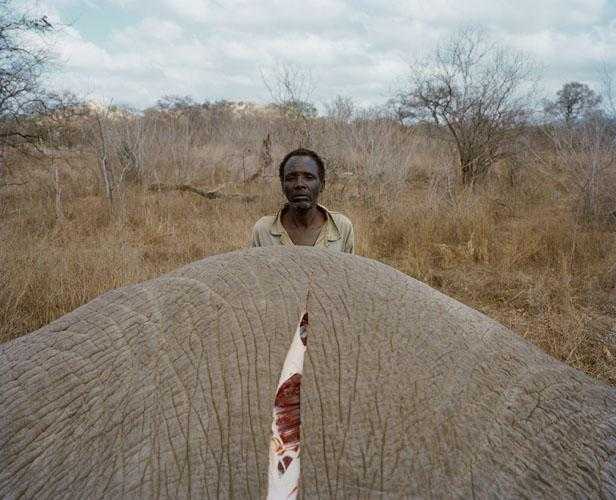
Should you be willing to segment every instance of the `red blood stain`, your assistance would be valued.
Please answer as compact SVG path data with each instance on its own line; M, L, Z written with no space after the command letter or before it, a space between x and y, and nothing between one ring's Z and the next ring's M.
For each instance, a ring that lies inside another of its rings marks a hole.
M302 376L296 372L282 384L277 392L275 400L276 424L281 441L285 444L295 445L299 443L301 418L300 415L300 389Z
M292 457L288 456L284 456L281 461L278 462L277 468L279 472L281 475L285 473L293 459Z

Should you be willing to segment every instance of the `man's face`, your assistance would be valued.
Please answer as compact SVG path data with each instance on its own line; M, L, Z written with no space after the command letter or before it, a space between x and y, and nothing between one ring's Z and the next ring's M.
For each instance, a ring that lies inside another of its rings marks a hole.
M289 159L285 165L282 186L283 191L290 205L294 208L301 210L307 210L316 205L322 186L319 174L317 163L309 156L297 156Z

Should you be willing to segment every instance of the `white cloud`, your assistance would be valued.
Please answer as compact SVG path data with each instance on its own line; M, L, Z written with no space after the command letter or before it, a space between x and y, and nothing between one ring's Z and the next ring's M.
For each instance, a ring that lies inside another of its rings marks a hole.
M112 33L112 41L122 48L130 50L131 48L135 49L135 43L140 47L145 45L158 44L172 44L181 40L183 33L183 29L175 22L149 17L142 20L136 25L120 31L114 30Z
M135 0L101 0L88 9L88 0L54 0L54 4L31 0L31 4L57 18L69 19L77 10L82 17L97 12L109 33L104 39L90 37L88 32L69 27L58 35L56 48L65 64L64 71L55 78L58 84L138 106L151 105L162 93L191 94L197 99L218 98L253 100L265 99L268 95L260 79L260 69L282 61L294 62L311 68L317 80L316 101L328 100L338 93L348 94L367 104L382 102L392 84L407 71L406 61L430 49L440 37L463 25L473 24L482 25L511 45L534 55L545 65L551 88L573 79L592 80L594 68L605 58L616 62L616 22L613 17L616 10L605 0L446 0L393 2L389 0L273 0L266 2L250 0L151 0L144 9L144 4ZM113 14L122 18L122 24L113 25Z
M206 0L163 0L162 2L165 7L182 17L194 21L206 21L210 13L209 2Z

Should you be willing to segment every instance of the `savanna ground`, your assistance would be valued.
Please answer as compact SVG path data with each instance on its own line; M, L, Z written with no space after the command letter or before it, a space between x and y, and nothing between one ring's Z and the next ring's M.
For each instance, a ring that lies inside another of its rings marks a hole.
M6 341L37 329L110 289L153 278L192 261L246 246L253 223L263 214L272 213L282 201L276 169L280 157L300 143L316 150L327 159L328 177L322 203L349 216L356 227L356 253L390 265L491 316L557 358L603 381L616 385L616 302L612 291L616 282L616 224L607 218L588 221L580 216L581 193L567 159L539 130L529 131L530 138L513 160L499 163L488 176L470 188L459 185L453 147L432 130L403 127L392 121L369 117L350 121L334 117L305 121L279 117L207 112L202 115L160 113L138 117L105 115L99 128L90 116L65 129L58 148L29 156L9 154L5 184L0 190L0 277L0 341ZM153 185L187 185L207 191L220 186L221 198L208 199L192 192L150 190ZM114 178L113 203L105 197L100 164L105 153ZM269 132L271 149L262 143Z

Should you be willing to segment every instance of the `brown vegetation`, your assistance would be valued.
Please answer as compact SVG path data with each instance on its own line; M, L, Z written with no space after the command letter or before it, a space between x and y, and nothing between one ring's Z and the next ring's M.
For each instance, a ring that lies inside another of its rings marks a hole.
M609 209L594 213L592 220L579 216L588 195L580 178L581 157L575 157L575 170L567 168L567 155L539 131L528 131L530 146L515 159L498 165L474 188L462 188L456 175L456 157L450 144L431 139L430 129L407 128L374 115L345 119L311 119L309 145L326 157L329 176L322 203L347 214L356 225L357 253L390 264L500 321L556 357L603 380L616 384L616 305L611 295L616 279L616 237ZM8 156L8 176L0 190L0 277L0 342L30 332L112 288L156 277L185 263L245 246L254 220L275 210L281 200L275 162L305 138L305 122L295 123L287 116L276 117L270 113L239 115L223 107L219 109L148 113L143 117L99 115L97 120L86 118L63 142L72 146L50 152L54 158ZM106 198L100 164L103 144L113 186L113 200ZM274 162L263 162L263 142L267 142ZM609 203L609 197L595 195L597 203ZM596 187L608 186L608 175Z

